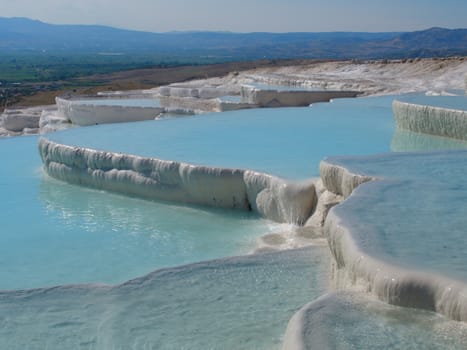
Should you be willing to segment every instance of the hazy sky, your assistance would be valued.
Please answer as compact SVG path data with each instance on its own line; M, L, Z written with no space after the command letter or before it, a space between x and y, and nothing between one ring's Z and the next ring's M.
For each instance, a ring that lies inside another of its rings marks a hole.
M176 30L223 30L239 32L265 31L274 32L303 31L405 31L423 29L435 26L451 28L467 28L467 0L461 0L330 0L182 0L4 0L0 0L0 17L27 17L51 23L70 24L100 24L123 28L160 32Z

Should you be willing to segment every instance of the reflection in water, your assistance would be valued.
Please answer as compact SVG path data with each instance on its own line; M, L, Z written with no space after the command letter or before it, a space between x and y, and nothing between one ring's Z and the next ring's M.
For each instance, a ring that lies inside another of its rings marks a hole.
M245 254L253 250L256 238L272 229L276 225L247 212L205 209L143 200L75 186L60 182L45 176L40 182L39 197L43 206L45 221L53 222L54 227L49 229L56 232L53 243L55 249L50 253L50 257L34 268L43 274L44 281L39 284L24 287L36 287L54 284L96 282L115 283L127 280L161 267L172 266L226 256ZM51 267L57 261L61 262L60 272ZM50 245L42 248L39 244L38 249L49 249Z
M458 140L456 139L413 132L396 128L391 143L391 151L396 152L405 152L428 151L442 150L467 149L467 141Z

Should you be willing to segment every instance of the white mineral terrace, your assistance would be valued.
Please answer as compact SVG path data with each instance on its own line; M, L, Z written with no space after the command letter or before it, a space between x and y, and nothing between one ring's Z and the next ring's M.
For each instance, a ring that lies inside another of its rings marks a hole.
M465 165L465 151L438 153L409 153L363 158L359 160L343 159L322 161L321 176L326 187L331 191L348 197L344 204L333 209L326 219L325 230L331 250L335 259L335 278L340 286L360 286L376 295L380 299L392 304L435 311L455 320L467 321L467 281L461 263L455 260L456 253L451 251L452 258L432 251L443 241L457 241L455 250L464 244L463 231L458 227L463 213L459 211L450 218L449 214L443 215L442 224L433 224L428 220L441 221L434 215L442 206L447 213L457 210L464 190L460 183ZM401 208L401 212L411 213L416 200L420 218L399 218L399 212L391 208ZM415 257L412 248L405 250L404 246L413 246L418 231L425 243L419 242L415 249L419 251ZM378 236L391 235L401 237L388 240L379 251ZM363 176L345 167L346 162L353 168L379 175ZM361 215L361 224L355 224L355 212L365 210L369 213L371 208L372 214ZM378 216L379 225L372 225L366 217ZM401 247L400 254L393 251L394 240L399 240L395 245ZM390 220L400 220L399 225L389 225ZM426 186L430 186L431 193L426 192ZM364 242L370 236L372 243ZM377 201L386 203L376 205ZM451 186L457 186L454 191Z
M93 125L107 123L114 123L147 120L153 120L159 116L164 110L155 99L132 99L134 100L119 99L112 101L107 99L97 100L69 100L61 98L56 98L56 102L58 109L58 114L63 116L73 124L81 126ZM133 104L123 103L127 101L133 101Z
M338 292L326 294L306 305L293 316L288 325L283 345L283 350L290 349L300 350L311 349L386 349L390 348L399 349L464 349L467 338L465 326L461 323L448 320L436 314L414 309L409 312L404 308L391 305L369 298L363 297L361 293Z
M326 212L342 198L351 198L354 203L374 191L370 185L385 182L384 178L353 173L339 162L323 161L321 165L321 182L307 182L299 184L289 183L269 175L238 169L224 169L194 166L187 164L99 151L57 144L42 138L39 147L46 171L52 176L65 181L138 196L236 209L253 210L272 220L302 224L311 216L307 224L318 227L324 222L324 231L335 260L333 276L335 285L339 288L350 289L357 287L373 294L383 301L396 305L425 309L438 312L453 320L467 321L467 281L448 277L436 272L428 272L375 257L360 247L339 206L332 209L328 216ZM465 157L465 152L445 153L453 158L452 163ZM436 156L421 154L423 164L437 157L446 157L441 153ZM410 158L410 154L396 155L390 156L389 161ZM375 162L379 157L372 157ZM400 167L405 165L397 163Z
M393 109L397 127L403 129L415 132L441 136L465 140L467 139L467 105L462 109L449 108L443 107L418 104L395 100L393 103Z
M218 168L68 145L43 136L38 143L45 172L54 178L71 183L143 198L256 212L262 216L277 222L296 224L304 237L325 238L332 254L331 275L333 288L341 292L324 296L306 305L290 320L284 340L283 349L340 348L332 330L350 329L354 324L358 342L374 336L375 345L387 342L386 327L373 327L372 323L382 325L389 315L411 313L414 321L423 323L424 336L420 336L410 323L389 322L396 335L402 334L402 344L437 344L436 331L461 343L452 345L460 348L467 343L467 334L463 322L456 326L453 320L467 322L467 283L464 254L440 250L452 246L460 251L465 247L465 194L464 175L467 170L466 151L422 153L400 153L363 157L336 157L323 160L320 165L320 178L301 181L288 181L270 174L244 169ZM69 121L78 125L153 119L159 114L174 111L188 113L262 106L269 107L310 104L310 93L322 94L319 101L336 97L353 96L357 90L366 94L383 94L420 91L443 94L450 89L464 89L467 62L463 59L417 60L413 62L366 63L336 62L299 67L268 68L206 80L163 87L157 91L161 106L144 107L100 106L57 99L58 113L42 112L40 128L27 117L14 121L12 112L6 111L2 119L3 135L27 133L32 129L42 132L61 128ZM393 107L397 126L401 129L459 139L467 139L466 110L449 109L395 101ZM272 234L262 238L263 249L271 242L277 247L283 236ZM297 86L286 93L279 89L259 89L255 84ZM427 230L422 231L409 219L418 217ZM390 236L393 231L384 231L389 226L401 234L392 240L382 236ZM438 318L425 314L425 309L446 316ZM404 307L419 309L409 313ZM431 328L423 320L437 324ZM368 336L368 329L376 330Z
M262 106L277 106L302 105L337 97L353 95L357 92L367 95L384 94L397 94L420 91L431 91L439 94L448 89L465 89L464 76L467 70L467 61L463 57L451 59L432 59L397 61L353 62L348 61L320 63L298 66L263 68L229 74L225 77L199 80L140 91L130 91L100 94L101 98L113 99L118 98L140 99L159 98L162 110L154 108L135 108L131 110L105 106L92 106L88 104L58 99L56 106L8 109L0 116L0 136L15 136L25 134L38 133L42 134L72 126L73 118L76 125L92 125L96 123L154 119L160 112L177 113L202 113L208 111L223 111ZM262 87L251 89L250 96L245 95L245 100L241 102L221 98L225 96L240 96L243 85ZM278 88L271 99L269 95L273 89L263 86L275 86L290 87L289 92ZM70 113L71 104L75 113ZM252 95L258 96L256 103ZM306 99L302 98L305 92Z
M269 219L280 222L304 224L315 209L317 197L313 180L299 183L291 182L266 174L240 169L228 169L197 166L179 162L154 159L69 146L53 142L41 137L39 144L39 150L46 170L49 175L64 181L146 198L172 201L233 209L252 210Z

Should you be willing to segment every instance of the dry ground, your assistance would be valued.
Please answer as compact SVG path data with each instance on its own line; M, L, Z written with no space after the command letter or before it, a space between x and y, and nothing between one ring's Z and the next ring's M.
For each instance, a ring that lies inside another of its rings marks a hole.
M315 63L324 62L316 60L260 60L262 61L237 62L208 65L161 68L140 69L104 74L94 75L76 79L69 82L56 82L60 85L75 85L80 87L65 88L42 91L30 96L23 96L12 106L33 106L54 104L56 96L72 93L81 95L94 94L100 91L118 91L147 89L177 82L183 82L198 79L203 79L224 76L232 72L239 72L258 68L295 66L308 65Z

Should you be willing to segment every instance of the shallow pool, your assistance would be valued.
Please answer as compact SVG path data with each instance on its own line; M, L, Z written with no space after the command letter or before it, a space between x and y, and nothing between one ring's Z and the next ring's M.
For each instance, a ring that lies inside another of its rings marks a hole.
M306 325L311 325L304 334L304 341L310 349L326 349L341 350L356 349L360 350L383 349L390 349L435 350L439 349L450 350L459 350L467 348L467 324L449 320L435 313L429 311L398 307L374 300L359 294L341 292L334 294L329 294L312 303L304 313Z
M214 210L147 201L69 185L47 177L41 172L41 162L37 150L37 137L22 137L0 140L0 157L3 163L0 169L0 195L2 199L0 246L0 289L12 289L42 287L62 284L92 282L119 283L159 268L221 257L248 253L254 249L256 238L278 226L249 213L236 211Z
M391 151L391 141L396 135L391 105L393 96L385 96L356 99L338 99L331 103L318 103L306 108L252 109L182 118L132 123L105 125L69 130L51 135L48 139L64 144L170 160L184 161L193 164L252 169L292 179L301 179L319 176L319 161L327 156L344 154L353 155L364 155ZM467 148L467 142L459 141L446 141L446 138L426 136L429 141L424 143L425 149ZM396 151L405 151L405 145L410 148L415 146L410 144L411 136L416 134L405 132L398 140Z
M314 247L308 249L211 261L158 271L118 286L67 286L58 288L24 291L0 292L0 349L80 349L84 350L169 349L191 349L195 350L216 349L280 349L283 337L289 318L306 302L317 297L325 292L330 259L327 247Z
M467 282L467 243L466 239L467 209L465 202L467 195L467 185L465 181L467 170L467 151L451 151L449 152L392 154L353 158L337 157L330 160L333 164L341 165L356 173L370 175L382 180L367 183L358 188L355 193L342 204L334 209L350 229L359 246L366 254L409 269L428 270L436 273L440 276L449 276Z
M464 94L460 95L446 96L430 96L419 94L412 94L396 98L398 101L411 103L421 105L426 105L436 107L441 107L451 109L463 110L467 110L467 96Z
M6 165L1 170L0 191L4 201L3 233L0 237L0 289L28 288L69 283L97 282L118 283L158 268L232 255L248 253L254 249L256 239L263 234L284 229L273 223L248 213L213 210L140 200L70 185L56 181L42 174L40 160L37 154L37 137L0 140L0 154ZM69 144L191 162L230 167L251 168L293 178L306 178L318 176L318 164L321 159L330 154L365 154L389 151L391 146L399 151L414 148L420 149L457 148L467 147L467 143L443 138L404 132L395 133L391 107L392 96L374 98L337 100L333 103L321 103L309 108L260 109L164 120L77 128L47 136L53 140Z
M214 210L141 200L65 184L49 178L42 173L37 148L37 136L0 140L0 155L4 165L0 169L0 194L2 198L0 246L0 289L11 289L0 293L0 347L11 349L32 347L56 349L71 348L83 349L214 348L221 342L225 348L246 349L278 349L288 319L304 304L325 292L329 272L327 247L204 262L150 273L158 268L242 254L252 251L257 236L283 228L248 213ZM250 168L293 179L317 177L319 161L326 156L343 154L362 155L392 151L467 148L467 143L429 136L414 139L415 133L395 133L391 107L392 97L337 100L330 104L320 103L307 108L260 109L146 122L78 128L50 135L51 140L62 143L214 166ZM379 257L396 258L409 267L427 256L434 257L427 267L463 276L466 263L463 252L464 209L456 210L465 200L465 186L458 183L466 172L464 158L455 157L463 152L454 152L452 158L443 156L392 161L391 155L374 157L376 168L368 167L369 162L362 160L360 170L379 176L391 175L394 182L414 183L414 187L394 193L390 185L368 197L362 211L356 210L351 217L363 227L361 241ZM436 233L451 230L453 236L435 236L435 241L419 240L426 225ZM418 217L406 214L417 209L421 201L434 210ZM383 230L380 238L363 234L372 229ZM379 210L388 211L396 207L394 217L380 215ZM61 284L59 288L18 290ZM452 254L446 262L438 263L445 254ZM386 229L400 231L390 238ZM401 225L408 225L410 232L400 230ZM75 285L83 282L97 282L91 285ZM358 167L360 160L347 165Z

